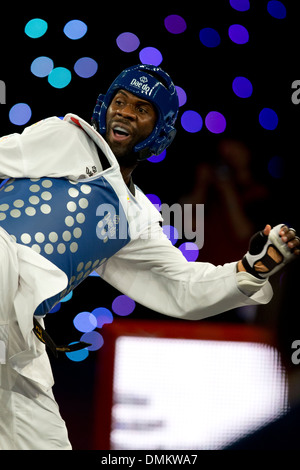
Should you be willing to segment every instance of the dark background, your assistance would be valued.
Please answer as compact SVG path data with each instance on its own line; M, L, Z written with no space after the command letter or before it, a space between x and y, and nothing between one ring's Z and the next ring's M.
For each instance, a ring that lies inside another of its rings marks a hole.
M292 82L300 78L298 55L299 28L297 23L298 13L295 2L283 1L288 11L285 19L275 19L267 11L267 0L252 1L250 10L245 12L235 11L228 2L220 0L174 6L169 2L152 3L133 2L126 6L95 4L63 6L49 4L47 9L38 6L6 10L2 16L0 37L1 41L0 79L6 82L6 104L0 106L0 135L23 131L23 127L11 124L7 115L11 107L20 101L29 104L32 110L32 117L27 125L53 115L62 116L72 111L89 122L98 93L105 92L115 76L126 67L140 62L138 54L140 49L148 46L157 47L164 57L161 65L171 76L176 84L187 92L187 103L180 108L177 137L163 162L155 164L146 161L136 170L134 180L145 192L159 195L162 201L171 204L180 200L194 188L197 166L204 162L219 163L218 145L225 139L233 139L244 143L251 152L251 167L255 180L267 190L268 196L263 204L252 205L250 215L255 226L264 223L287 223L299 230L299 153L298 142L300 115L300 106L292 103ZM95 370L102 351L91 353L84 362L75 363L63 355L57 360L51 359L56 383L54 392L68 426L74 449L90 449L93 417ZM59 311L46 319L47 328L57 343L76 340L80 335L71 322L77 313L101 307L111 308L112 301L120 293L96 277L90 277L74 291L72 299L64 304ZM227 124L225 132L219 135L210 133L204 125L200 132L193 134L186 132L180 125L180 117L186 109L196 110L203 118L210 110L217 110L225 115ZM51 57L56 66L63 66L72 71L72 81L66 88L56 89L50 86L46 78L37 78L30 71L31 62L40 55ZM84 56L93 57L98 63L98 72L89 79L80 78L73 71L74 62ZM72 19L80 19L88 25L88 32L82 39L73 41L63 34L63 26ZM116 37L123 32L132 32L140 38L140 48L130 53L123 52L116 46ZM253 83L253 95L247 99L238 98L233 92L231 85L235 76L245 76ZM275 109L280 123L274 131L263 130L258 121L258 114L263 107ZM28 21L38 17L48 22L48 32L40 38L32 39L25 35L24 28ZM249 31L250 41L243 45L234 44L227 35L228 27L235 23L243 24ZM164 26L164 18L172 13L183 17L188 25L184 33L176 35L169 33ZM199 30L205 27L217 29L221 37L221 44L215 48L207 48L199 41ZM275 296L270 305L261 308L254 322L268 324L270 317L278 308L278 300L285 294L275 289ZM166 318L137 304L129 319L154 319L161 322ZM275 156L279 156L285 161L281 178L273 178L268 171L268 161ZM237 312L230 312L209 320L211 322L246 322ZM248 247L244 242L238 249L234 259L220 259L220 263L239 259ZM109 325L105 325L101 332L104 338ZM281 287L280 279L275 278L275 287ZM222 231L218 239L222 247Z

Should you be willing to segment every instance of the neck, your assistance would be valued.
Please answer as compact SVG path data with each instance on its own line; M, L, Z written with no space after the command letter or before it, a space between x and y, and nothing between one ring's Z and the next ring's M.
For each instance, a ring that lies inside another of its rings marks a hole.
M132 173L135 168L136 168L137 164L133 165L135 166L129 167L120 165L120 170L125 183L127 184L125 185L129 185Z

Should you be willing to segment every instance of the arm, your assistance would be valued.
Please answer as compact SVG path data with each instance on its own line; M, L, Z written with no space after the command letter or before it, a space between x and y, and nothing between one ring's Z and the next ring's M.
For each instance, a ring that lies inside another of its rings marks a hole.
M196 320L215 315L237 307L270 302L272 295L272 288L267 280L262 280L256 293L250 297L246 295L239 289L236 262L226 264L222 266L215 266L209 263L188 262L179 250L172 245L162 232L161 228L158 223L155 232L151 231L151 238L140 238L131 242L105 263L98 271L102 278L122 292L148 308L166 315L185 319Z

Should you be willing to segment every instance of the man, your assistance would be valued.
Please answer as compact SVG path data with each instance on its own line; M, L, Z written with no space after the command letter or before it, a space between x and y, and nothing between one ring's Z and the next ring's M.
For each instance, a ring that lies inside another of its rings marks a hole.
M273 297L268 277L300 253L299 240L292 229L280 225L272 229L268 224L262 233L255 236L245 257L223 266L214 266L208 263L189 263L164 235L160 226L161 216L140 189L133 184L131 174L138 163L151 155L161 153L173 140L176 132L174 126L178 111L178 100L175 87L169 76L157 66L139 65L128 68L117 77L105 95L99 95L91 126L77 116L69 114L63 119L50 118L26 129L21 135L15 134L3 138L0 144L0 178L11 178L0 190L0 283L1 287L0 310L0 360L1 364L0 415L0 449L71 449L66 429L51 391L53 380L44 344L33 333L33 321L37 335L43 340L42 317L94 270L105 280L136 301L166 315L196 320L245 305L267 303Z

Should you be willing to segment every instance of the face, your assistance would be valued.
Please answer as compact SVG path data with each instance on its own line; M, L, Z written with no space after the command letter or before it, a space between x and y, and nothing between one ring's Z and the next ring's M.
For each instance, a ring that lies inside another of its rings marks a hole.
M119 90L113 99L107 111L106 120L106 140L117 158L120 162L125 161L125 157L132 154L132 150L137 143L142 141L150 135L154 128L157 118L154 106L148 101L142 99L125 90Z

